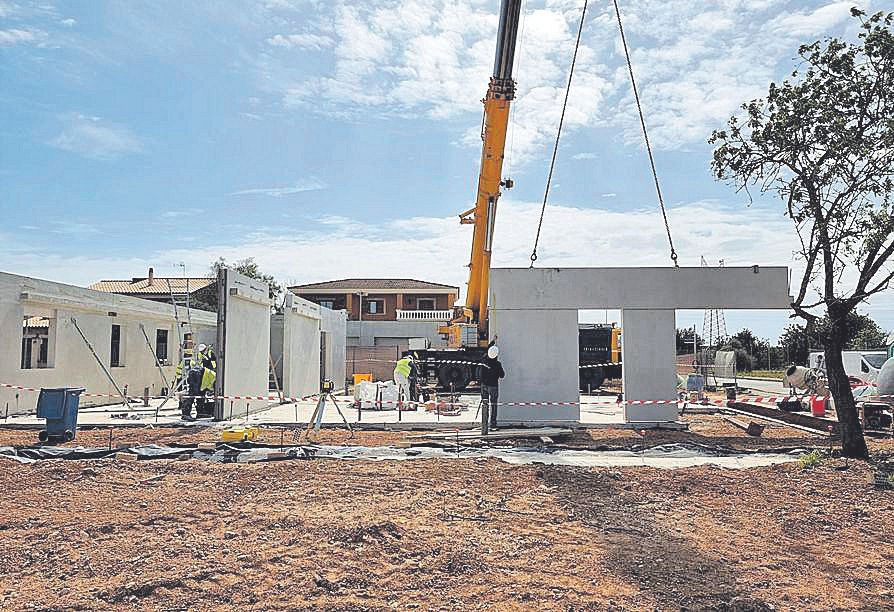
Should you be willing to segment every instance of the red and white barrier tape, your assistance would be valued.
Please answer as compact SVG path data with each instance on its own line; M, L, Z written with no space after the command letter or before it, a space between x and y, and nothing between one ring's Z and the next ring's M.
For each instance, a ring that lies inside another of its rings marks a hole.
M688 403L697 404L705 401L717 405L724 405L730 401L747 401L774 404L778 402L791 400L811 401L824 398L816 395L803 397L791 396L740 396L736 400L718 399L709 399L692 402L684 399L650 400L623 400L578 402L498 402L498 406L577 406L618 404L625 403L629 405L654 405ZM170 397L189 399L264 401L281 401L292 403L318 401L320 393L302 397L289 397L276 394L267 395L239 395L201 396L175 395ZM351 403L360 402L377 405L429 405L425 402L412 402L396 400L355 400ZM0 387L31 392L38 392L42 389L20 386L0 382ZM121 398L119 394L104 394L84 392L80 395L88 397ZM872 395L872 399L894 399L894 395ZM141 401L145 398L128 396L128 400L135 402ZM468 406L477 404L443 403L443 405ZM164 399L168 396L149 396L148 399Z

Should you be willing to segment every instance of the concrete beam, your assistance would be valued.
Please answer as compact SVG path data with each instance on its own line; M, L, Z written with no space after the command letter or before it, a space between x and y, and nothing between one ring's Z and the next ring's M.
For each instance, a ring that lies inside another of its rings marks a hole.
M658 267L630 268L499 268L491 270L491 308L501 310L542 308L553 309L597 309L610 308L669 309L737 308L746 309L787 309L790 305L787 267L664 268Z

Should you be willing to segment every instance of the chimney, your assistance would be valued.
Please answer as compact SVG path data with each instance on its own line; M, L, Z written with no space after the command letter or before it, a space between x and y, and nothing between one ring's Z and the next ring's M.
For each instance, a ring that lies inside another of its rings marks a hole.
M153 283L154 275L154 269L151 267L149 267L148 272L148 284L150 287Z

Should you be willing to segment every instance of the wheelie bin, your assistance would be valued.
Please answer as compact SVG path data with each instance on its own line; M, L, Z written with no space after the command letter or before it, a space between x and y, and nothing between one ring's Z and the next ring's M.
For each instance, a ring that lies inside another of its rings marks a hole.
M37 418L46 418L46 429L39 432L38 437L41 442L52 441L68 442L74 439L76 434L79 402L79 396L85 390L82 388L42 388L38 399L37 412Z

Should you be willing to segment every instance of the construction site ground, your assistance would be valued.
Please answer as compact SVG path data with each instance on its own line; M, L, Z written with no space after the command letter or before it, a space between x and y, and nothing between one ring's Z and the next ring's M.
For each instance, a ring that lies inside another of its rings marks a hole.
M889 525L894 512L894 492L873 488L871 464L830 458L809 469L797 462L745 470L725 470L711 466L681 469L515 466L496 460L344 461L300 460L250 464L219 464L194 460L126 461L108 458L99 460L47 460L24 465L2 459L0 514L0 607L7 609L329 609L447 608L558 609L884 609L894 607L894 538ZM613 448L686 441L739 448L827 447L826 439L771 424L760 438L751 438L716 414L684 415L690 431L579 430L559 443L578 448ZM217 442L218 428L115 428L112 445ZM316 440L327 444L400 445L418 441L414 433L330 430L319 431ZM0 446L34 443L35 431L0 429ZM101 447L109 443L108 429L80 430L76 444ZM876 457L894 452L892 440L869 440ZM273 444L292 432L264 428L260 438Z

